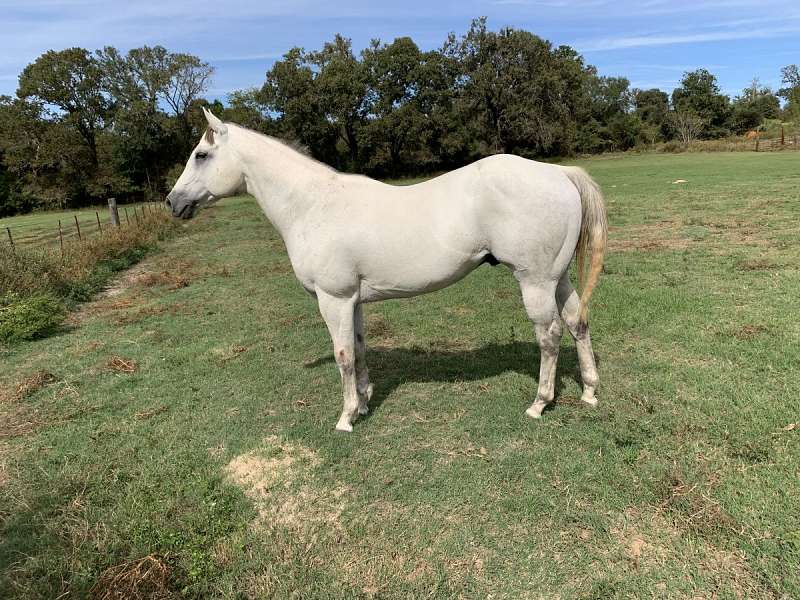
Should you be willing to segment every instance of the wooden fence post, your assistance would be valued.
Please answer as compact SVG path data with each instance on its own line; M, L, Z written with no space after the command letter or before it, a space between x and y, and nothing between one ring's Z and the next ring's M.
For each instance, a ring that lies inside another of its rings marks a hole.
M784 127L782 124L781 129L781 143L780 141L782 148L785 144L785 134Z
M113 197L108 199L108 203L111 221L112 225L118 227L120 226L119 215L116 200L117 199Z
M760 139L756 138L755 148L755 152L758 152L759 150L759 140Z
M82 241L81 231L80 228L77 215L74 215L74 219L76 226L77 231L79 239L79 241Z
M130 225L130 221L129 216L127 209L127 207L123 207L124 209L124 213L126 218L126 222L129 226Z
M95 211L98 229L98 232L102 234L102 228L100 220L98 211Z
M63 262L64 252L64 246L63 237L62 224L60 218L58 221L58 230L59 234L60 246L62 260Z
M9 241L13 252L15 252L15 247L12 235L9 227L6 227L6 229Z

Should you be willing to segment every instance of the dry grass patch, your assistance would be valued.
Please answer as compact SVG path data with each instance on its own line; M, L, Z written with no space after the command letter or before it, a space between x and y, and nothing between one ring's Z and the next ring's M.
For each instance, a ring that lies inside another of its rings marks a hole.
M137 364L134 360L121 357L117 355L114 355L109 358L106 364L106 368L107 370L119 373L130 374L134 373L137 369Z
M712 595L703 594L681 595L674 589L669 590L669 597L715 598L728 597L742 600L758 598L771 599L775 597L771 590L763 586L749 565L743 552L718 548L703 540L690 536L666 513L660 508L651 508L641 511L630 507L624 511L610 531L612 540L616 544L617 553L627 564L622 570L644 576L667 570L672 573L668 581L655 586L664 592L680 583L685 588L693 588L694 571L711 584L706 588L715 590Z
M264 442L263 447L234 458L224 469L228 480L242 488L247 497L253 502L259 514L255 525L261 527L282 527L302 532L313 537L314 528L324 524L334 528L339 528L339 520L345 505L343 498L347 491L343 486L333 489L313 485L314 469L321 463L315 452L298 444L289 443L271 435Z
M0 441L0 489L10 481L11 477L9 462L11 451L9 446L6 442Z
M15 400L21 400L50 384L54 383L58 380L53 374L43 370L41 370L25 378L17 384L16 389L12 398Z
M711 473L703 480L691 482L680 470L675 469L662 481L657 493L663 498L659 508L667 510L677 525L684 529L700 535L710 536L720 532L738 532L739 528L734 520L725 510L710 494L719 482L719 474L715 472Z
M755 260L742 261L737 265L737 269L741 271L762 271L775 270L781 268L777 264L765 259L753 259Z
M145 420L149 419L154 416L167 412L168 408L165 404L151 409L147 410L136 413L134 416L137 420Z
M246 346L235 344L229 347L213 349L212 353L216 358L218 362L223 363L227 362L239 356L248 350Z
M386 317L379 313L370 313L365 315L365 334L369 340L373 340L388 341L394 338L394 333L392 325Z
M751 340L761 335L768 333L769 329L767 326L759 324L750 324L742 326L742 327L733 333L735 337L741 340Z
M38 429L44 422L39 414L39 410L22 402L26 398L47 386L56 382L57 378L51 373L41 370L10 386L4 386L0 391L0 440L18 437L28 434Z
M680 250L688 248L692 241L678 236L681 223L672 220L668 220L657 223L622 228L610 227L608 245L610 251L671 250Z
M110 568L103 572L98 580L91 589L89 594L92 600L163 600L179 597L172 589L170 584L171 580L170 569L165 557L151 554L142 558L125 562Z

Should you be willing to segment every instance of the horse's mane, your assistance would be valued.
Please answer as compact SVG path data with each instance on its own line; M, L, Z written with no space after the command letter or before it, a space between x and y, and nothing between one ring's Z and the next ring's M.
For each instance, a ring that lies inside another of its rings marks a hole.
M235 127L240 130L261 138L268 142L278 144L290 153L316 164L334 173L339 173L336 169L325 163L313 158L308 147L297 140L286 140L267 135L240 125L233 123L226 123L226 125ZM213 133L211 142L213 143Z

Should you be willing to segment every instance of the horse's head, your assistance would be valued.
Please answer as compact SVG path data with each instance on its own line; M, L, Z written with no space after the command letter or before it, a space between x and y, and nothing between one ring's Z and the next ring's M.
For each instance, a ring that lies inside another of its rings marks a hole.
M192 218L198 209L208 205L221 198L236 194L244 186L244 175L240 162L231 150L228 127L219 119L203 107L204 114L208 122L208 128L193 151L181 175L168 195L166 201L167 207L171 209L173 216L188 219Z

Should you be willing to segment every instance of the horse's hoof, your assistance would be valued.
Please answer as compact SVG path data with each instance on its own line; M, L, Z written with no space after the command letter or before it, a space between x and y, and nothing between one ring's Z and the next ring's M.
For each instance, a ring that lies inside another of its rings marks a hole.
M598 399L594 396L590 396L592 397L582 397L581 400L585 403L591 406L597 406L598 404Z
M531 417L537 419L541 418L542 412L547 405L547 404L535 402L533 405L526 410L526 414Z
M369 408L366 404L362 406L359 406L358 410L358 414L362 416L364 416L369 414Z
M373 384L370 383L367 388L366 394L368 400L371 400L373 393Z
M351 433L353 430L352 424L348 423L344 423L340 421L341 422L337 423L336 428L335 428L337 432L347 433Z

